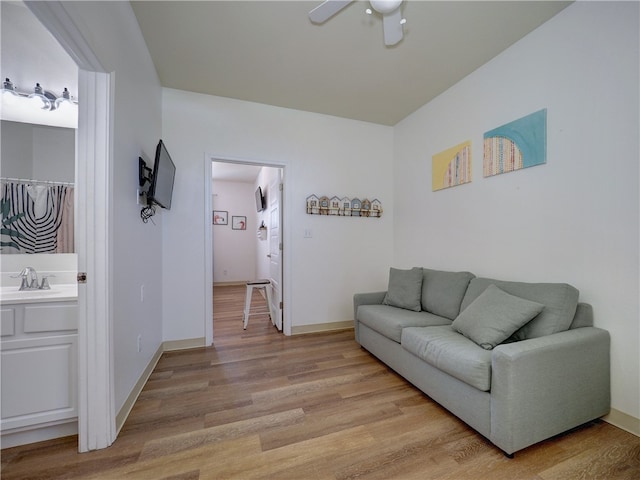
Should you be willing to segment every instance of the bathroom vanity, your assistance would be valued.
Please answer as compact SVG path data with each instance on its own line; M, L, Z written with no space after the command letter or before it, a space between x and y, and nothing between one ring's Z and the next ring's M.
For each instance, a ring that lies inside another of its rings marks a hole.
M4 448L73 434L77 433L78 402L77 397L77 331L78 325L77 302L77 284L52 284L50 290L19 291L16 280L2 282L0 289L0 354L1 376L1 447Z

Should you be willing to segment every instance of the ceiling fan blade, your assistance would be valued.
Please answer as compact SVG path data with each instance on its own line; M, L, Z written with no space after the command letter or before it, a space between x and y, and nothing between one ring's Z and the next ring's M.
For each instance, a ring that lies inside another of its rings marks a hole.
M385 45L390 46L395 45L403 39L403 26L401 23L402 18L401 9L397 8L396 10L383 16L383 23L384 39Z
M309 16L310 20L314 23L323 23L336 14L352 2L354 0L327 0L322 3L309 12Z

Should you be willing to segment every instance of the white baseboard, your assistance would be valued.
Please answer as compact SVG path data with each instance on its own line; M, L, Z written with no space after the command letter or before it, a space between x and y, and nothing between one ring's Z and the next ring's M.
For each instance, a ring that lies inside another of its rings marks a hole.
M161 344L156 351L125 401L122 407L116 415L116 431L119 433L130 413L136 401L149 378L156 366L162 354L168 351L176 351L185 349L196 348L205 346L205 337L198 337L200 338L170 341L166 341Z
M116 416L116 438L119 433L136 401L148 379L152 373L163 352L163 344L161 344L156 351L149 362Z
M349 321L333 322L318 324L298 326L292 326L292 335L294 335L323 332L339 330L352 329L354 328L353 320L347 320Z
M72 435L77 435L78 431L78 423L76 418L62 423L45 426L37 426L31 429L17 429L20 431L8 432L3 432L0 442L0 448L4 449L7 448L39 442Z
M205 347L205 337L200 337L196 338L180 340L167 341L163 342L163 352L181 350L195 348Z
M640 437L640 419L615 409L611 409L609 414L602 418L606 422L635 435Z

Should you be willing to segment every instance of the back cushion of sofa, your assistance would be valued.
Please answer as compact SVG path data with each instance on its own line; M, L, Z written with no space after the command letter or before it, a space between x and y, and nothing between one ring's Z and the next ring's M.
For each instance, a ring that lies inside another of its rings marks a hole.
M508 293L546 306L541 313L513 334L510 339L514 341L540 337L554 333L568 330L573 320L577 308L579 293L577 289L569 284L559 283L529 283L504 281L487 278L474 278L470 282L461 305L461 312L471 303L490 285L494 285Z
M431 313L453 320L458 316L462 300L464 296L470 281L476 276L469 272L451 272L434 270L423 268L423 276L421 301L422 309Z

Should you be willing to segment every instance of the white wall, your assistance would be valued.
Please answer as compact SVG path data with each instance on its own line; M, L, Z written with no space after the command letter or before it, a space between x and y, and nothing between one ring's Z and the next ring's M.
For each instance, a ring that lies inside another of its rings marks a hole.
M548 22L396 126L395 131L395 256L395 263L453 270L468 269L478 275L525 281L568 282L580 289L581 300L593 304L596 325L611 332L612 407L640 419L639 282L639 79L639 3L578 2L569 7ZM548 108L547 164L486 179L482 177L482 133L542 108ZM464 141L472 140L473 183L431 193L431 155Z
M294 326L352 320L352 294L358 291L366 291L386 284L392 249L392 146L393 129L389 127L247 102L163 88L163 135L177 168L173 207L163 220L165 246L163 279L164 339L204 338L205 308L204 253L204 166L205 158L234 158L284 166L284 253L285 316L289 315ZM306 215L305 198L311 193L379 198L387 209L382 219L332 218ZM313 230L313 238L303 238L304 228ZM204 279L196 287L184 278Z
M228 282L241 282L255 279L256 255L256 211L254 195L255 189L252 183L248 183L228 181L213 181L212 187L213 197L212 202L213 210L222 210L228 212L228 225L214 225L212 234L213 240L213 283ZM247 224L246 230L233 230L232 225L232 216L246 216Z
M36 125L2 120L1 125L2 143L1 141L2 154L1 176L5 177L68 182L74 182L75 176L75 129Z
M157 75L129 2L65 2L65 7L83 33L91 48L106 70L112 74L112 129L111 212L110 229L112 233L111 266L114 377L116 411L120 409L162 341L162 228L164 212L159 212L152 223L143 224L140 218L140 207L136 203L136 190L138 182L138 156L151 162L161 133L161 89ZM137 351L137 336L142 335L142 352ZM141 298L141 288L144 284L144 302Z

